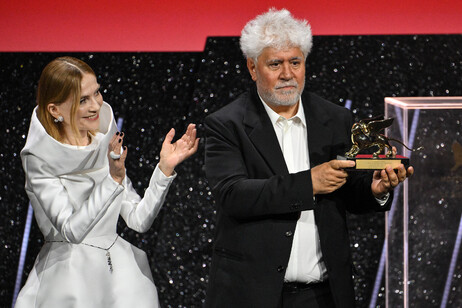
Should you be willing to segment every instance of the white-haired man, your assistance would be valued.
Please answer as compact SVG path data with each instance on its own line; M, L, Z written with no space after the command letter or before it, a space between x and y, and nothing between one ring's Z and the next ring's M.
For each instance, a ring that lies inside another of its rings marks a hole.
M357 213L388 210L393 188L414 172L411 166L407 171L401 164L396 173L390 168L370 174L348 174L342 169L353 166L354 162L334 160L338 154L344 154L350 145L351 115L349 111L304 90L305 76L305 61L312 44L311 29L307 22L294 19L287 10L271 10L248 23L243 30L240 41L242 50L247 59L247 66L256 87L223 108L206 118L206 174L218 206L217 213L216 236L205 306L222 308L321 307L355 307L352 268L346 219L346 211Z

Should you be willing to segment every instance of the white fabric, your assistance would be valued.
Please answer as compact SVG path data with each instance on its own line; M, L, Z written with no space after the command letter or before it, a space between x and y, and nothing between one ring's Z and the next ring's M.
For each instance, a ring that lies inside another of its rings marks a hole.
M135 191L127 175L120 186L109 174L107 152L109 141L117 130L110 105L104 103L100 112L100 129L89 146L81 147L62 144L48 135L38 119L34 109L26 144L21 153L22 161L26 176L26 191L30 199L38 225L46 241L39 254L26 283L19 295L15 307L77 308L152 307L159 307L156 289L151 274L146 254L121 238L117 238L116 229L119 213L123 218L129 227L139 232L147 231L161 208L171 183L176 176L167 177L156 167L142 200ZM105 250L113 244L110 250L113 272L109 271L108 261ZM89 246L97 246L104 249Z
M301 211L301 215L297 223L295 231L289 260L285 275L285 280L292 282L305 282L307 283L321 281L327 277L327 272L324 264L322 261L322 254L320 248L319 236L315 222L313 209L305 211ZM300 99L298 111L296 115L289 119L286 119L275 112L262 100L263 105L272 123L284 157L289 173L295 173L310 169L310 164L307 137L307 126L303 106Z

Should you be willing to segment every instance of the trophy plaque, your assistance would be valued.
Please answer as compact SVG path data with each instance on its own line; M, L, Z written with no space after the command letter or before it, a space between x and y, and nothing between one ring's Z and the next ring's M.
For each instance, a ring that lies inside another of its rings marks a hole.
M390 158L385 155L380 155L376 158L371 154L359 154L351 158L343 156L338 156L337 159L342 160L352 160L356 162L355 167L350 168L346 168L346 170L356 170L360 171L373 170L380 170L384 169L389 164L393 169L397 169L400 164L403 164L405 168L409 167L409 158L399 155Z
M389 164L394 170L402 163L406 169L409 165L409 158L399 155L393 155L392 148L389 142L391 140L399 143L409 150L414 151L422 149L410 149L400 141L396 139L389 138L380 132L393 123L394 118L383 119L381 116L369 119L363 120L353 124L351 131L352 148L342 156L338 156L337 159L342 160L352 160L356 162L355 167L345 169L348 170L356 170L360 171L371 170L382 170ZM358 153L372 147L377 147L378 149L372 154L358 154ZM386 147L387 153L383 154Z

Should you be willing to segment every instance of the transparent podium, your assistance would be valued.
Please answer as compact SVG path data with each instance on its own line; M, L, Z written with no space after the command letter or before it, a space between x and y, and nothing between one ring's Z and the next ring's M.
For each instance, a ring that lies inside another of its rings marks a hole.
M396 142L390 142L398 148L398 153L410 158L410 163L415 169L415 175L395 189L395 199L391 209L386 215L386 232L385 251L386 255L385 276L386 307L462 307L462 254L461 250L462 226L462 97L391 97L385 99L385 118L395 117L393 125L386 132L387 136L400 140L410 148L424 147L419 151L410 151Z

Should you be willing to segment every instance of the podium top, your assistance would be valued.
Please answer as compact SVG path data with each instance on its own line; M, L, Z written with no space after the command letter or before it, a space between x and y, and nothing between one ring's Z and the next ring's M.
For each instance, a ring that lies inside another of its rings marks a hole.
M385 97L385 104L389 104L397 106L403 109L462 109L462 96L457 97L455 96L449 96L445 97Z

